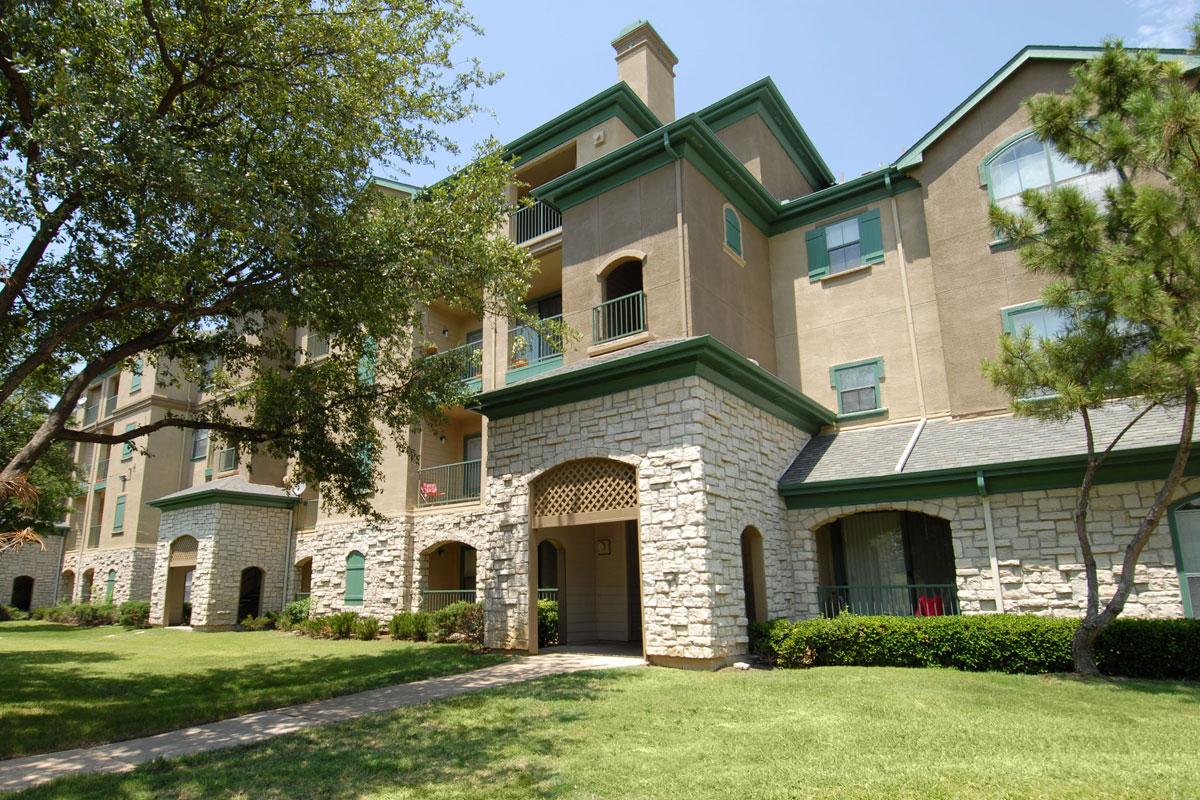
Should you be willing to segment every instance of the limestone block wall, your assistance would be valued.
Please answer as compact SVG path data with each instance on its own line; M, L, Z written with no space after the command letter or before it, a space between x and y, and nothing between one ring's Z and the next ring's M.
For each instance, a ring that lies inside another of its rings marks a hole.
M116 572L112 602L118 604L131 600L150 600L156 552L155 547L136 545L128 548L86 550L75 553L69 564L65 558L63 569L71 568L75 572L73 602L104 602L107 590L107 576L110 569ZM81 575L89 569L94 570L91 597L83 597Z
M178 538L185 535L194 537L197 541L196 563L191 592L192 618L194 624L205 624L198 621L214 617L215 610L212 601L213 581L211 577L213 568L214 540L220 515L216 503L163 512L160 518L152 588L150 623L156 625L164 624L170 545Z
M397 517L380 524L357 521L322 526L296 536L291 591L295 591L294 565L308 558L312 559L311 587L312 613L316 615L351 610L386 621L399 610L408 607L409 566L407 524L404 517ZM355 550L365 556L364 594L362 606L345 605L346 558Z
M60 536L47 536L45 540L45 549L32 545L27 545L17 550L0 553L0 603L8 604L12 602L13 581L19 576L29 576L34 578L31 607L51 605L56 601L56 590L63 554L64 539Z
M991 498L1002 606L1006 612L1064 616L1080 616L1086 604L1086 579L1071 517L1075 492L1069 488L995 495ZM953 539L959 601L964 613L993 613L998 607L988 548L982 500L976 496L932 500L790 511L788 515L797 537L815 552L815 530L830 521L857 512L889 509L918 511L948 520ZM1120 576L1123 551L1159 485L1155 481L1143 481L1098 486L1088 520L1096 557L1102 598L1109 598ZM1136 571L1134 589L1125 607L1125 615L1143 617L1179 617L1184 613L1169 527L1165 518L1143 553ZM1200 490L1200 478L1186 478L1176 493L1176 500ZM798 608L795 616L815 615L816 584L814 565L811 595L814 607L810 613Z

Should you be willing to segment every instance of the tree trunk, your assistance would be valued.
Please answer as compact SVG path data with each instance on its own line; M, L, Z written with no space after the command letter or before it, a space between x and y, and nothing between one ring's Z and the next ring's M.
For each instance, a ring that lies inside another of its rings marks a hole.
M1106 625L1099 616L1090 616L1085 618L1076 631L1072 640L1072 658L1075 672L1086 677L1098 677L1100 673L1095 661L1094 652L1096 640Z

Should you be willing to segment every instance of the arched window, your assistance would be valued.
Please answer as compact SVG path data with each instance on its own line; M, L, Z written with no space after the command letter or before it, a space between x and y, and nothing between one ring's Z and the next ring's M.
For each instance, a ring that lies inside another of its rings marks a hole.
M363 605L364 589L365 557L360 552L354 551L347 556L346 563L346 570L344 604L348 606L359 606Z
M110 569L107 574L106 579L106 585L105 604L111 604L113 601L115 586L117 578L117 574L115 570Z
M740 258L743 254L742 233L742 226L740 218L736 210L726 203L723 210L724 222L724 244L731 252Z
M1177 570L1179 574L1181 596L1185 616L1193 618L1200 617L1200 495L1195 495L1173 506L1170 511L1169 522L1174 544Z
M1004 209L1019 213L1022 208L1020 193L1026 190L1075 186L1088 198L1098 201L1103 199L1105 187L1117 184L1117 176L1114 170L1098 172L1068 158L1030 131L1002 144L986 158L981 166L981 180L988 188L991 200Z

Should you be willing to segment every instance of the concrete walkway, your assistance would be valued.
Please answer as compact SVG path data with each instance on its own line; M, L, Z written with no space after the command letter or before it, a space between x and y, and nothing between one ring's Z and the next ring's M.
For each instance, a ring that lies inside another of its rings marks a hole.
M590 670L645 666L641 657L584 652L560 652L522 658L469 672L402 684L247 715L132 740L0 761L0 793L30 788L60 777L90 773L124 773L154 759L176 757L255 743L296 731L464 694L554 675Z

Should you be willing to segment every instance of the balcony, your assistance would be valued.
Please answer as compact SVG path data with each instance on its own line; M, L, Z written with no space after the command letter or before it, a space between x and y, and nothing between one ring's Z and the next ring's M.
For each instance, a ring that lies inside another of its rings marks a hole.
M436 612L456 602L465 602L472 603L476 602L476 589L454 589L450 590L426 590L422 592L421 611Z
M909 616L931 616L956 615L960 613L956 586L952 584L894 584L890 585L840 585L818 586L818 599L822 616L834 617L841 613L851 613L860 615Z
M100 538L101 528L101 524L96 524L89 527L87 546L88 549L94 549L98 547Z
M505 381L507 385L560 366L563 360L561 341L556 341L557 337L544 336L530 326L522 325L511 328L508 335L509 349L509 361ZM549 317L545 321L561 321L561 314Z
M647 330L647 321L645 305L645 295L643 291L637 291L626 295L609 300L593 308L593 344L601 344L643 332Z
M561 212L538 200L532 205L521 208L511 213L511 225L514 241L518 244L523 244L560 229L562 225L562 219Z
M419 469L418 507L430 507L477 500L480 496L481 480L481 460L475 459L456 463Z
M83 423L85 426L94 423L98 418L100 405L98 401L85 407Z
M103 458L97 462L94 487L98 489L105 486L109 468L109 458Z
M558 588L538 588L538 601L544 600L557 601L558 597Z
M478 392L482 389L482 368L483 346L482 341L475 341L447 350L443 355L462 359L464 365L460 373L461 378L471 391Z
M115 392L107 397L105 401L105 417L112 416L116 410L118 397Z

